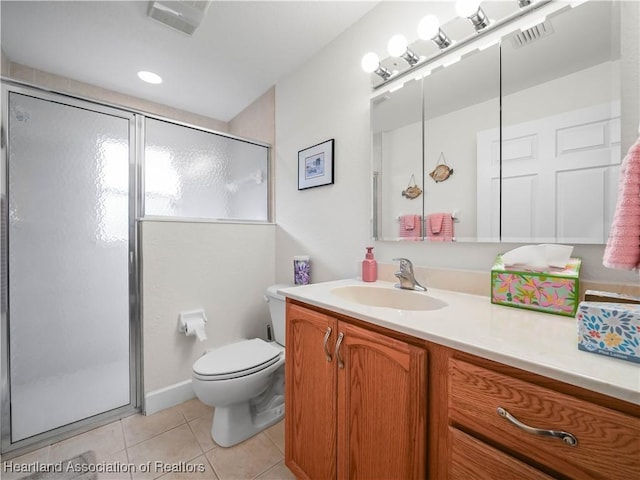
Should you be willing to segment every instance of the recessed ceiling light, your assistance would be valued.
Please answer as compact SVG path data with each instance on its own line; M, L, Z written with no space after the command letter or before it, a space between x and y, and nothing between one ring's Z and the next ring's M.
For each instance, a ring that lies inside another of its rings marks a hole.
M142 71L138 72L138 77L142 80L148 83L154 84L158 84L162 83L162 78L158 75L152 72L146 71Z

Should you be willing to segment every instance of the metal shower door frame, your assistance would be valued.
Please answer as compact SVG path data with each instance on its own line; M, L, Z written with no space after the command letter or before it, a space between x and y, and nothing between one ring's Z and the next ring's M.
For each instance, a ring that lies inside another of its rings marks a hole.
M2 284L0 290L0 443L1 453L11 452L16 454L72 436L139 411L142 404L142 334L141 267L139 221L142 209L141 169L143 148L142 137L144 119L142 115L113 107L8 81L3 80L0 101L2 106L0 136L0 276ZM9 242L8 233L8 143L9 97L11 93L22 94L39 99L125 119L128 123L129 147L129 219L128 223L129 243L128 281L129 287L129 360L130 404L86 418L16 442L11 442L11 402L9 334L10 317L8 297L9 288L8 279Z

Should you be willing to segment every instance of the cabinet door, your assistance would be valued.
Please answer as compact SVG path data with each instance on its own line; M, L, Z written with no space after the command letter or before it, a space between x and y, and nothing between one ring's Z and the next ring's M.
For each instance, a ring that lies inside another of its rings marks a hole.
M335 350L338 369L338 479L400 479L425 478L426 471L426 350L349 324L340 323L337 342L342 344Z
M330 479L336 477L336 372L334 354L334 348L336 339L337 321L329 316L287 303L285 382L285 421L286 439L285 450L286 464L297 478ZM326 357L326 352L330 353L331 361ZM326 337L330 327L331 333Z

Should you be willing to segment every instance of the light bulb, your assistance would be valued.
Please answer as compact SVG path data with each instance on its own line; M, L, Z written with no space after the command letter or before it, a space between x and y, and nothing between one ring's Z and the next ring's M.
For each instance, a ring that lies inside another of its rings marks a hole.
M456 0L456 11L458 16L466 18L473 16L477 12L480 5L480 0Z
M417 29L418 37L424 40L429 40L437 36L439 31L440 27L439 21L437 17L433 15L427 15L421 19L418 25Z
M361 66L363 70L367 73L373 73L378 68L379 64L379 58L377 54L373 52L369 52L363 56L361 62Z
M389 41L387 47L388 52L391 56L398 57L402 56L406 52L408 44L407 40L404 36L400 34L395 34L397 35L392 36Z

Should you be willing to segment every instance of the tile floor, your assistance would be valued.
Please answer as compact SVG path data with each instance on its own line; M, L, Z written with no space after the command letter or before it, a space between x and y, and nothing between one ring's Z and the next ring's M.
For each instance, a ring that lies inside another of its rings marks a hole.
M98 473L98 480L143 480L159 478L163 480L247 480L251 479L268 480L286 480L295 478L284 464L284 422L279 423L240 444L230 448L222 448L214 443L210 435L213 409L203 404L196 398L181 404L149 416L134 415L21 456L2 461L0 465L0 477L4 480L14 480L29 474L6 471L5 461L20 464L36 462L51 464L71 458L88 450L95 451L97 464L119 469L118 473ZM136 471L126 472L125 465L132 465ZM143 471L150 464L150 472Z

